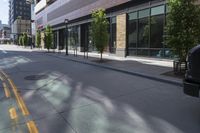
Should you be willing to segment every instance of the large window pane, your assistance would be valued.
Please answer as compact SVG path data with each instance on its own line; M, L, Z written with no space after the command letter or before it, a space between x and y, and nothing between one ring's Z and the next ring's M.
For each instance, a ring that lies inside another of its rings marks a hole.
M163 39L164 23L164 15L160 15L158 16L152 16L151 19L151 35L150 33L151 38L150 47L153 48L162 48L163 46Z
M57 31L53 31L53 49L56 49L57 47Z
M148 48L149 46L149 33L150 29L149 22L149 18L144 18L139 20L139 24L138 29L139 27L139 34L138 32L139 38L138 43L138 47L143 48Z
M128 46L134 48L137 46L137 20L129 20L128 31Z
M68 30L69 33L68 34L69 37L68 38L69 45L71 49L77 48L78 47L80 42L79 37L79 27L77 26L73 26L75 27L70 27Z
M111 18L111 33L110 37L111 35L111 40L110 51L111 53L115 53L116 49L116 17L112 17L114 18Z
M65 45L65 29L61 29L60 31L59 29L59 50L63 50Z
M165 10L165 6L163 5L161 6L159 6L151 8L151 16L155 15L164 14Z
M139 18L141 18L148 17L150 14L150 9L147 9L139 11Z
M128 55L137 55L137 51L136 47L137 48L138 28L138 20L137 18L138 12L132 12L134 13L129 13L128 18L129 18L128 25Z
M132 12L134 13L129 13L129 20L133 20L138 18L137 15L138 17L137 13L138 14L137 12Z

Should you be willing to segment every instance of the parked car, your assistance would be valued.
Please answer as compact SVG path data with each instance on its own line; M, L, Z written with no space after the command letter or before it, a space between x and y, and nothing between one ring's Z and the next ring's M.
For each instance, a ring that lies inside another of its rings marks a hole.
M196 97L200 97L200 45L199 45L195 47L190 50L188 54L187 61L187 70L185 75L184 84L184 93L188 95Z

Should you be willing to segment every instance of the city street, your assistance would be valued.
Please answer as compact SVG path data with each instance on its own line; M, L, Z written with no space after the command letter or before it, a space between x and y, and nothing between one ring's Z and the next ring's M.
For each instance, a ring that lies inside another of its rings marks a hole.
M182 87L158 81L143 77L136 76L99 67L74 61L56 57L44 52L32 51L31 49L12 46L0 45L0 74L1 78L0 85L0 133L89 133L199 133L200 129L200 99L188 96L183 93Z

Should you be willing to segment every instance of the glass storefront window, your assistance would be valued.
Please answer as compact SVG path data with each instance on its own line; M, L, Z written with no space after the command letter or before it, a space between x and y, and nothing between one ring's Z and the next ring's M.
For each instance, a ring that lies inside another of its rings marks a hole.
M111 29L110 30L111 34L110 37L111 37L111 41L110 48L109 48L111 53L115 53L116 49L116 17L112 17L111 19L111 23L110 27Z
M58 31L59 35L58 39L59 37L59 45L58 49L61 50L63 50L65 45L65 29L61 29L59 30Z
M165 6L163 5L161 6L159 6L151 8L151 16L162 14L164 14L165 10Z
M129 15L129 20L133 20L138 18L138 13L136 12L132 12L134 13L129 13L129 14L128 17Z
M163 40L164 24L164 15L161 15L157 16L152 16L151 19L151 26L150 39L151 37L150 42L150 47L153 48L162 48L163 46Z
M149 32L150 28L149 23L149 18L147 17L148 18L144 18L139 20L138 29L139 32L138 33L139 38L137 39L139 39L138 42L138 47L143 48L148 48L149 46Z
M166 52L165 47L163 43L163 39L165 20L165 11L166 5L161 5L159 6L158 6L142 10L141 10L131 13L128 14L128 25L127 29L128 47L128 55L151 56L154 57L162 57L169 54Z
M56 49L57 47L57 31L54 31L53 34L53 49Z
M138 19L137 21L136 17L132 17L135 16L133 15L138 13L136 13L131 13L129 16L129 20L128 24L129 22L128 27L128 46L131 47L135 48L137 45L137 32L138 26L137 28Z
M116 17L112 17L111 19L111 23L117 24L116 23Z
M148 17L150 14L150 9L145 9L140 11L139 12L139 18L141 18Z
M136 47L137 45L137 20L130 20L129 22L128 33L128 37L129 39L128 38L129 46L130 47Z
M72 26L74 27L70 27L68 30L68 41L69 45L71 48L72 49L77 48L79 45L79 41L80 43L79 38L79 27L77 26Z

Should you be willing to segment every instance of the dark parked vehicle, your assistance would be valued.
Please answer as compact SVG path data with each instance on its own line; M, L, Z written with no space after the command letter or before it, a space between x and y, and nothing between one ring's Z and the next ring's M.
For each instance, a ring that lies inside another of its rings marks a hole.
M199 45L195 47L190 50L188 54L187 61L187 70L185 75L184 86L184 93L188 95L196 97L200 97L200 45Z

